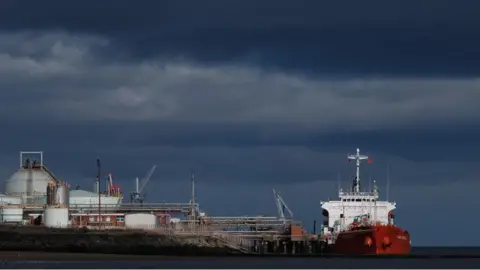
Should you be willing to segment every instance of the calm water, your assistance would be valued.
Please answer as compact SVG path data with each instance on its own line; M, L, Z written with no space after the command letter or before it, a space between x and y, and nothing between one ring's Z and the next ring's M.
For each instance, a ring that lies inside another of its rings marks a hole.
M266 257L262 258L240 257L227 257L205 258L200 257L186 258L162 258L157 260L133 261L19 261L13 261L5 262L0 268L52 268L57 269L64 268L115 268L119 269L140 268L148 269L149 268L371 268L478 268L480 265L480 248L446 248L424 249L420 248L413 250L413 254L426 254L438 257L436 258L368 258L292 258ZM476 258L438 258L442 255L465 255L476 256Z

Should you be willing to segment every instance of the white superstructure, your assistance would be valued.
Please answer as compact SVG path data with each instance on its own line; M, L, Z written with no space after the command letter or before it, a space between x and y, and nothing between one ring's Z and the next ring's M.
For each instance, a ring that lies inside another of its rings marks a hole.
M322 233L326 236L333 235L344 229L362 216L367 216L370 221L377 222L384 224L393 224L393 216L392 212L396 207L396 203L385 201L379 201L379 193L374 180L374 186L372 191L368 192L360 192L360 164L362 160L370 160L368 156L360 154L358 147L355 155L348 155L348 160L356 160L356 174L351 191L346 192L340 189L338 199L324 202L320 202L323 211L324 221Z

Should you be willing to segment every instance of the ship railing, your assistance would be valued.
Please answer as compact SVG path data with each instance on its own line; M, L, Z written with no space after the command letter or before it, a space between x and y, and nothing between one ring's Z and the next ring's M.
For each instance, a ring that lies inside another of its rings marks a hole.
M338 193L342 196L376 196L376 193L372 192L348 192L342 191Z

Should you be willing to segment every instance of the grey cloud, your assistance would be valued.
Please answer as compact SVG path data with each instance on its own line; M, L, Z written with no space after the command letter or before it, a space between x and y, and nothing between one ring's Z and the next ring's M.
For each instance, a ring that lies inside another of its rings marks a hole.
M43 41L36 49L30 49L43 57L9 54L7 50L1 55L0 70L3 85L16 91L2 91L4 102L1 110L5 112L19 106L24 108L23 114L32 115L42 112L53 120L136 120L169 121L192 123L293 123L321 130L333 129L350 131L433 125L441 125L446 122L457 121L473 122L478 121L476 101L480 96L478 79L353 78L342 80L308 77L280 72L270 72L257 67L232 64L228 65L206 66L186 60L170 59L159 59L135 63L95 61L95 48L107 46L108 42L101 38L88 37L84 40L73 36L74 41L82 40L83 43L69 43L73 39L67 34L58 33L41 38L51 37L49 42ZM14 35L20 48L35 44L29 35ZM35 95L35 106L28 106L30 101L22 95Z

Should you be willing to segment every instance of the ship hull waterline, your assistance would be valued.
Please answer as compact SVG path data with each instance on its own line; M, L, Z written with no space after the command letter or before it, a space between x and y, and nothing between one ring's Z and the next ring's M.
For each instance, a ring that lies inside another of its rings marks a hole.
M334 244L329 247L331 254L340 255L408 255L411 251L411 247L410 236L408 232L404 231L397 227L393 226L381 226L379 227L367 228L350 231L346 231L339 233Z

